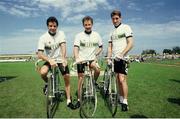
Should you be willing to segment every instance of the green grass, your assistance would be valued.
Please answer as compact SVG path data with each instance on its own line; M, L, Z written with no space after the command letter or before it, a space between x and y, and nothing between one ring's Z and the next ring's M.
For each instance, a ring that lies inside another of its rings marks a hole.
M154 117L160 118L167 117L175 117L180 118L180 60L168 60L164 61L155 62L147 63L132 63L130 67L128 76L129 94L128 99L130 110L127 112L121 112L120 107L118 107L118 111L115 117L118 118L143 117L153 118ZM30 62L23 63L0 63L0 75L1 79L0 86L0 118L12 118L10 117L18 118L22 117L29 118L37 117L42 118L46 118L46 112L45 97L42 92L43 82L38 74L35 70L34 63ZM66 99L64 98L63 102L59 104L59 106L54 117L61 118L79 118L79 109L75 110L71 110L66 107ZM98 104L95 116L96 117L106 118L107 117L111 118L111 115L106 105L105 104L101 94L98 91ZM76 99L77 81L77 77L71 77L71 92L73 99ZM98 79L102 81L102 76ZM168 66L171 64L172 66Z

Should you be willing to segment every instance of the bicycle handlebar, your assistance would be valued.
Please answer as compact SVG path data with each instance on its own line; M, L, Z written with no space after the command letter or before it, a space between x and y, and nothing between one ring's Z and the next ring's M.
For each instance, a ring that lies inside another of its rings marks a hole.
M80 60L82 61L74 62L73 65L74 66L77 64L82 63L86 63L90 61L93 61L91 60Z

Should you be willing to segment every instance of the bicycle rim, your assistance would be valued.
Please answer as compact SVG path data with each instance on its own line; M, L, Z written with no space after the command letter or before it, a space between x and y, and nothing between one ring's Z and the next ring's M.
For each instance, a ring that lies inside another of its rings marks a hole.
M108 94L109 82L109 76L107 70L107 68L104 73L103 80L104 83L103 88L104 93L103 91L104 94L105 99L106 98Z
M88 78L88 79L84 79L84 80L82 84L81 93L81 105L80 109L83 113L85 117L93 117L95 113L97 105L97 97L95 88L93 84L92 79L89 79L91 77L85 77Z
M60 80L59 69L56 67L54 71L55 71L54 74L55 80L54 78L55 81L55 85L54 83L55 89L55 96L57 100L60 100L61 96L60 89Z
M110 81L109 92L108 101L110 110L113 117L114 117L117 111L117 101L118 103L117 98L117 84L116 79L114 75L112 75Z
M52 83L51 79L48 79L48 88L46 98L47 114L47 117L50 118L52 117L52 111L54 103L53 104L52 90Z

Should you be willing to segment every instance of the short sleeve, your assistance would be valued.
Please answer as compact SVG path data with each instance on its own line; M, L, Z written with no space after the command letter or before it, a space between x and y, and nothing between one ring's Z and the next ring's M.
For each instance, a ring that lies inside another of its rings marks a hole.
M78 46L79 48L80 44L80 39L77 34L75 37L74 44L74 46Z
M60 33L60 44L63 43L67 42L66 41L66 37L64 32L62 30Z
M110 32L109 37L108 43L112 42L112 32L111 34Z
M98 45L101 46L103 45L102 39L100 35L98 34L97 33L98 41Z
M133 36L133 34L132 30L130 26L126 25L125 30L125 36L128 37Z
M42 38L40 38L38 44L38 50L44 50L45 49L45 45Z

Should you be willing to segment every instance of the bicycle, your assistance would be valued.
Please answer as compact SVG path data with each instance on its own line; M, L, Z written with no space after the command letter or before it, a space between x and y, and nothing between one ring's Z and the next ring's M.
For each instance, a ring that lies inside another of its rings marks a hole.
M80 114L84 114L85 117L93 117L96 111L97 105L97 96L95 87L95 83L93 75L89 65L91 60L85 60L80 63L86 64L85 65L85 67L84 78L82 82L80 93ZM77 64L79 63L74 63L74 65Z
M112 58L107 58L111 61L110 62L106 67L104 73L103 80L104 84L103 86L104 96L108 104L108 106L112 115L112 117L114 117L117 111L118 99L118 93L117 82L114 70L114 58L110 57Z
M58 66L54 67L50 67L52 68L48 71L47 77L48 77L47 89L46 100L46 104L47 118L52 118L54 115L57 108L59 104L60 99L65 92L63 91L65 90L60 90L61 83L60 82L60 71ZM41 69L40 68L38 65L38 63L42 61L43 60L38 60L35 64L37 70Z

